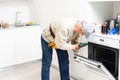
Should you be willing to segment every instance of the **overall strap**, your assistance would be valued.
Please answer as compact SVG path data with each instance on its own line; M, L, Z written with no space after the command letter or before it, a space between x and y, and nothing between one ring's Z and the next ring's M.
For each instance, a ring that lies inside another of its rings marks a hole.
M51 25L50 23L49 28L51 36L55 39L55 35L52 30Z

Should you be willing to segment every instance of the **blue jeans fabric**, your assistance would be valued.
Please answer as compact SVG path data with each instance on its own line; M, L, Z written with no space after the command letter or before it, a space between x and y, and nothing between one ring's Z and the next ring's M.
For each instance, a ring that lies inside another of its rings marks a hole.
M41 73L41 80L50 80L49 76L50 74L49 75L50 71L50 68L52 59L53 49L52 49L48 47L48 43L41 37L41 41L42 51L42 66L41 70L42 68ZM56 49L57 54L58 58L59 65L60 73L61 80L70 80L69 77L69 63L68 54L67 50L64 50Z

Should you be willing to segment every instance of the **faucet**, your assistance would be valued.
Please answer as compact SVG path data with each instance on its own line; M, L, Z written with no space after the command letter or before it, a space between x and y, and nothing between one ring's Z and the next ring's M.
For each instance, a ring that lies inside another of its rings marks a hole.
M21 13L19 10L17 13L16 11L15 18L15 25L16 27L20 25L21 21L20 19L19 21L19 16Z

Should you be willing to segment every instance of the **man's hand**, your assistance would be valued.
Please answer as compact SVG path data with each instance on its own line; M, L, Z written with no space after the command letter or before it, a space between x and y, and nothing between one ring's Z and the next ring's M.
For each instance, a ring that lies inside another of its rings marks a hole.
M80 48L78 43L76 44L75 45L75 49L79 49Z
M80 48L84 47L88 45L88 43L80 43L79 46Z

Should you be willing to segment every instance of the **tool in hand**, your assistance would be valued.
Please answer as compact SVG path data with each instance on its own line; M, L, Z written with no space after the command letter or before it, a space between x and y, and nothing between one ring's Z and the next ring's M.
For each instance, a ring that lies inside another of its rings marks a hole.
M88 43L80 43L79 46L80 48L84 47L88 45Z

